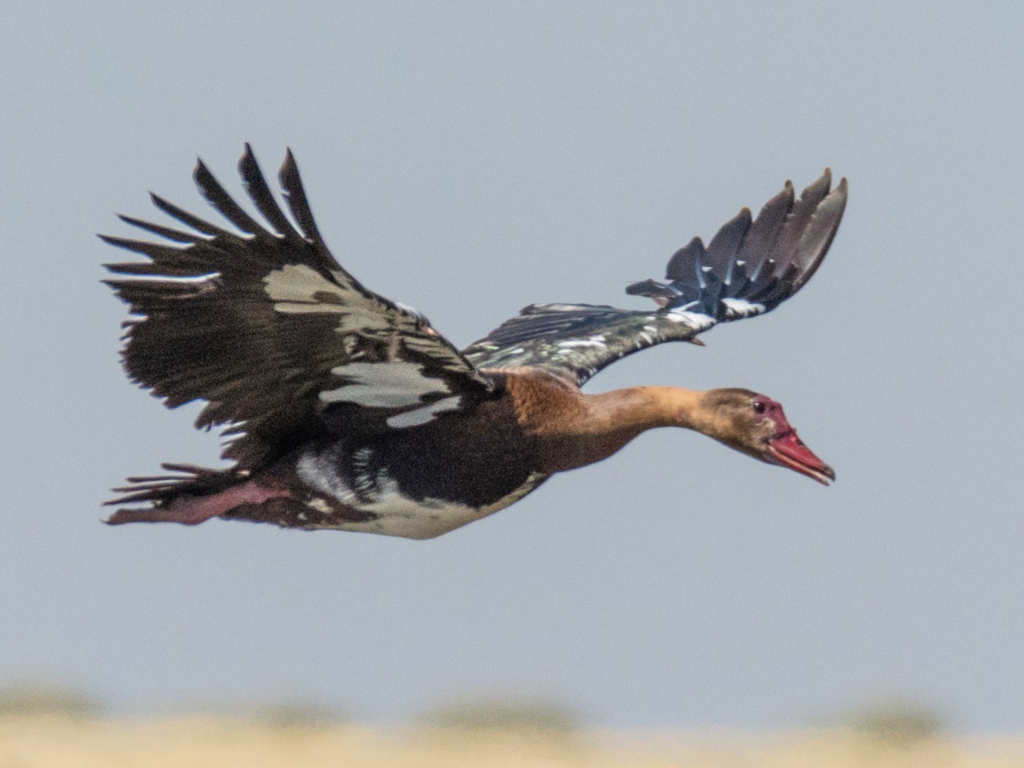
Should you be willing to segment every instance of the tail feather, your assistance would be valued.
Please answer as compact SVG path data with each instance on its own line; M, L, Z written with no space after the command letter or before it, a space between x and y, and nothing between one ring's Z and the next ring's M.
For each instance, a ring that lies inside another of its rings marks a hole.
M104 506L148 504L143 507L119 509L105 521L110 524L138 521L172 521L187 522L179 519L182 515L181 500L214 496L247 480L249 473L231 468L222 470L206 468L188 464L163 463L160 468L175 474L152 476L128 477L126 485L112 489L120 496L103 502Z
M161 468L177 474L162 476L128 478L128 486L115 489L122 497L105 502L105 505L146 505L119 509L105 521L109 524L114 525L132 522L175 522L187 525L196 525L212 518L229 516L234 511L256 508L274 499L279 506L290 502L291 490L287 484L267 478L253 480L248 471L233 468L221 470L205 468L187 464L163 464Z

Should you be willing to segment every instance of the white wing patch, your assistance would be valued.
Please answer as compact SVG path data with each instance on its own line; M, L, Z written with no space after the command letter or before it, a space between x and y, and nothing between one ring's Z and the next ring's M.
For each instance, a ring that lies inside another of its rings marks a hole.
M763 313L767 310L764 304L756 303L751 303L744 299L730 298L723 298L720 303L725 306L727 320L739 319L758 315Z
M462 398L455 396L435 401L423 407L402 413L387 419L387 426L397 429L407 428L424 424L432 420L437 414L458 409Z
M274 303L275 310L284 313L316 313L321 312L342 314L350 310L342 304L343 291L309 266L298 264L286 264L278 269L272 270L264 276L263 280L265 293Z
M351 324L351 329L376 330L386 330L394 326L393 319L371 302L350 289L345 289L327 279L311 267L300 264L288 264L271 271L263 277L264 291L273 303L275 311L284 314L333 314L341 316L341 329L348 329L344 316L354 316L359 319Z
M673 322L682 323L689 326L699 333L709 329L716 323L715 319L705 314L676 309L673 309L664 315L665 318Z
M422 365L408 362L393 361L386 363L366 363L356 362L332 368L330 372L347 380L346 384L336 389L321 392L318 397L322 403L350 402L367 407L397 408L423 404L422 396L435 393L450 394L451 390L442 379L425 376Z
M399 333L399 314L347 287L351 282L343 273L334 273L340 284L335 283L311 267L301 264L287 264L269 272L263 279L264 290L277 312L285 314L324 314L336 316L338 321L336 331L344 337L346 348L356 345L357 334L372 334L379 331L387 332L406 349L430 356L444 368L462 373L468 369L465 361L454 352L439 354L436 332L423 324L422 336ZM458 408L459 398L444 398L428 405L425 401L432 396L453 394L450 386L441 379L426 375L424 365L392 359L379 362L351 362L331 368L331 372L343 381L342 385L319 393L321 404L345 402L365 407L388 408L417 408L389 419L389 426L400 428L426 423L436 414ZM404 308L405 313L416 314L411 308Z
M585 339L575 339L558 342L558 346L562 348L585 347L606 347L606 337L603 335L595 335Z

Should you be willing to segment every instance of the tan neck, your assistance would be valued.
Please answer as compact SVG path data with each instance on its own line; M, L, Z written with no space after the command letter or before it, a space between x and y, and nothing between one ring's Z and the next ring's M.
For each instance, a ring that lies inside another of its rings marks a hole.
M625 430L638 434L652 428L668 426L681 426L691 428L701 420L701 399L704 392L675 387L642 386L615 390L594 395L582 395L589 413L588 428L600 432Z
M704 416L701 405L703 392L671 387L634 387L592 395L585 394L570 385L535 388L532 382L523 381L512 386L519 422L526 432L537 438L542 471L562 471L586 465L606 458L623 447L636 436L649 429L667 426L681 426L702 431Z

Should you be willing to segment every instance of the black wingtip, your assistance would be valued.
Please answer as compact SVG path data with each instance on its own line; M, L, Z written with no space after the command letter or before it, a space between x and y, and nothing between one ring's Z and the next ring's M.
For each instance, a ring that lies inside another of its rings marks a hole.
M275 232L286 239L297 244L301 237L281 209L267 183L250 144L246 141L244 152L238 163L238 169L244 185L250 198L258 210L270 224Z
M243 152L237 164L237 169L242 177L243 181L247 181L248 173L251 173L251 169L255 168L258 173L258 164L250 144L245 141Z
M201 158L197 156L197 161L193 173L193 180L203 196L212 204L211 195L215 189L220 188L220 184Z
M197 242L201 239L199 236L139 219L133 217L117 214L118 218L123 222L130 225L165 238L175 242L184 243L193 243Z
M821 176L805 187L797 199L792 181L787 179L782 190L764 205L755 220L747 207L722 227L706 247L696 237L670 259L666 272L668 287L677 294L669 300L668 307L687 306L719 319L735 319L769 311L796 292L810 279L825 257L841 221L847 199L847 183L844 177L833 190L831 168L825 168ZM654 280L630 285L626 292L651 296L661 305L663 292Z
M110 245L128 250L138 250L135 246L139 244L140 241L136 241L124 238L102 234L97 234L97 237L107 244Z
M305 238L322 246L323 241L309 205L296 161L291 149L287 147L285 157L279 170L278 177L283 190L286 201Z
M744 206L735 217L722 226L706 247L707 257L703 263L710 268L712 272L726 274L729 262L735 259L752 223L752 218L750 209Z
M201 189L203 182L203 178L208 177L212 177L212 174L207 167L201 157L197 155L196 162L193 172L193 180Z
M666 270L666 279L671 281L692 279L698 273L707 252L701 237L696 236L674 254L668 263Z
M197 231L207 236L238 240L238 236L212 224L191 213L180 208L154 193L150 192L150 198L153 205L166 214Z
M247 169L256 169L258 173L259 167L250 143L245 142L243 153L239 160L237 167L244 181L247 179Z
M283 186L285 178L298 175L298 170L294 155L290 147L286 147L286 153L279 172L279 178Z
M819 201L802 234L797 247L799 259L806 260L806 265L800 273L796 275L790 290L790 296L802 287L814 274L824 259L835 237L845 212L848 194L848 185L845 176L837 186Z
M801 199L809 199L816 198L820 200L826 196L830 190L831 186L831 169L827 166L820 177L806 187L801 194Z
M212 206L241 231L253 235L263 235L267 234L263 227L245 211L239 205L223 187L203 162L199 158L194 174L196 184L202 194Z

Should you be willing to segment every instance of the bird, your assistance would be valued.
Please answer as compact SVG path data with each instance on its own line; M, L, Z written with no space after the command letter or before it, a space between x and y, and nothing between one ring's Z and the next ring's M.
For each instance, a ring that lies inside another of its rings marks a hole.
M288 148L278 176L287 214L268 185L248 143L237 168L260 222L227 193L200 158L193 174L199 191L232 227L211 223L151 193L153 205L176 222L172 227L122 215L119 219L156 237L143 240L101 235L102 240L146 259L105 265L115 277L105 281L128 306L121 358L127 377L173 408L196 400L204 403L195 423L196 429L222 428L224 469L181 463L161 464L165 474L130 478L106 504L118 507L106 523L167 522L194 525L212 519L243 520L305 530L336 529L427 540L483 518L520 500L555 474L602 461L650 428L677 427L698 431L737 451L828 485L836 473L804 444L777 401L745 388L692 389L645 385L589 395L580 388L600 370L629 354L669 341L693 342L717 324L766 314L799 290L815 273L830 248L848 201L845 177L833 189L828 169L797 198L791 181L754 216L745 207L706 244L697 236L670 258L664 281L646 280L628 285L626 293L655 301L644 310L585 304L533 304L461 351L415 310L369 290L332 256L318 229L292 152Z

